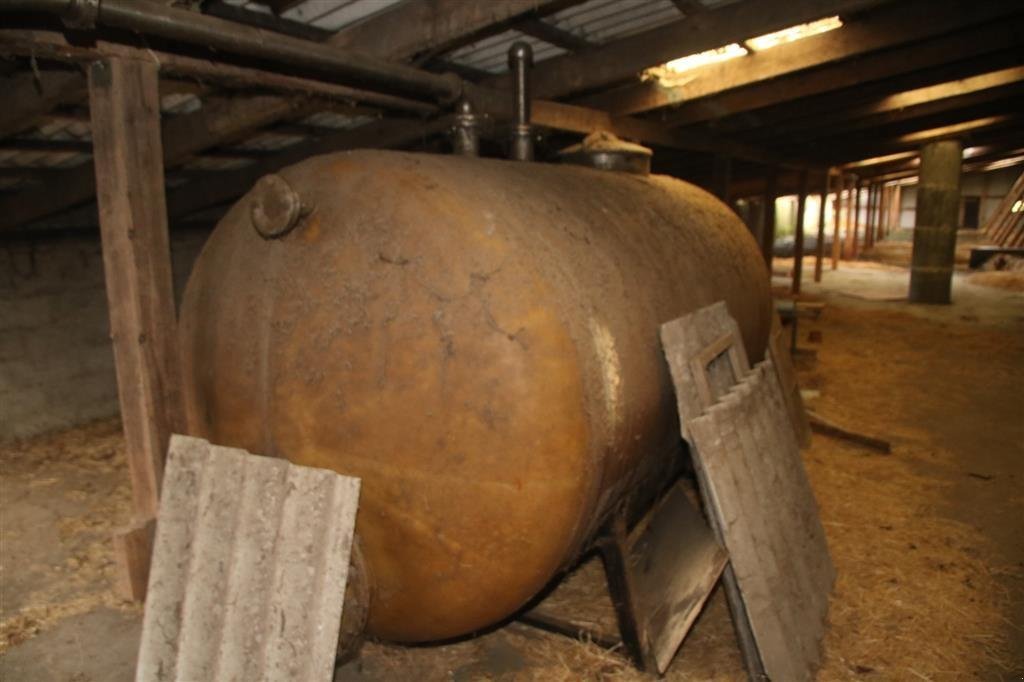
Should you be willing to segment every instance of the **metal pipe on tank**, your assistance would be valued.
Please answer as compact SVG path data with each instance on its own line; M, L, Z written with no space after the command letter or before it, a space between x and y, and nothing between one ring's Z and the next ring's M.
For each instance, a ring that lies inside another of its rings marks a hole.
M479 118L475 113L471 104L468 100L462 99L456 107L456 113L452 130L453 138L453 150L456 155L475 157L479 156Z
M531 112L530 114L531 97L529 89L528 75L533 61L532 47L524 41L517 41L510 46L508 56L509 68L513 78L513 121L510 158L519 161L532 161L534 157L533 150L533 132L530 124Z
M453 74L436 74L360 53L272 32L198 13L175 8L150 0L10 0L0 4L0 12L35 12L52 14L73 27L90 28L98 25L123 29L218 50L235 55L253 57L328 74L363 85L373 85L385 90L414 95L434 97L448 103L460 95L463 88L461 79Z

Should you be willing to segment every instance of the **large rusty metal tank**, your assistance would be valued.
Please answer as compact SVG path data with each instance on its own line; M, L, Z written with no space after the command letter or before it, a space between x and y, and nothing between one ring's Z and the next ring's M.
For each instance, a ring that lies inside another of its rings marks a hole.
M699 188L673 179L567 166L393 152L361 151L315 157L265 179L225 215L201 253L188 284L181 316L186 394L190 431L215 442L363 478L357 527L371 590L367 630L376 637L407 642L447 639L491 625L519 609L584 548L599 525L629 492L664 475L680 448L675 402L658 338L659 324L724 298L753 361L763 356L770 320L769 282L756 243L729 208Z

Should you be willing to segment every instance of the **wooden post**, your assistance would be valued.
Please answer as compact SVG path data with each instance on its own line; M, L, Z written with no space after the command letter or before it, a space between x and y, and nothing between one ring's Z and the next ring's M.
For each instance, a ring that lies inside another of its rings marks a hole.
M165 455L171 433L184 427L165 198L157 67L154 63L112 59L93 63L89 70L89 93L98 204L110 322L123 426L137 522L129 534L147 533L148 521L156 516ZM144 587L149 561L148 552L123 551L120 558L128 574L123 583L134 587L132 597L139 599L138 586ZM140 545L132 539L118 543L121 548Z
M732 160L730 156L722 154L716 154L713 159L712 190L716 197L731 207L729 189L731 181Z
M843 209L845 178L840 170L837 177L836 188L836 194L834 204L834 219L831 258L831 269L836 271L841 254L842 240Z
M901 229L902 211L902 185L898 184L894 188L893 204L892 208L893 214L890 226L890 231Z
M808 190L808 172L805 168L800 175L800 183L794 241L794 259L791 292L799 295L801 286L805 235L804 236L805 221L804 217Z
M879 186L877 182L871 182L867 187L867 217L865 221L864 236L864 250L870 249L874 244L874 206L879 200L878 190Z
M775 206L777 195L777 174L773 168L766 180L766 188L761 235L761 248L768 270L770 279L772 274L772 264L776 227L776 213Z
M853 201L853 218L847 240L849 258L854 260L857 259L859 252L859 240L861 221L862 191L864 187L864 183L860 180L856 180Z
M847 190L846 220L845 224L844 241L842 248L842 257L847 259L851 257L849 243L852 239L855 231L856 209L856 193L857 179L855 175L850 175Z
M815 251L815 258L814 281L819 283L822 278L822 272L824 252L825 232L826 206L828 196L831 182L832 174L831 169L824 174L818 217L817 230L817 239ZM835 201L838 202L838 193Z
M884 199L886 198L886 187L880 183L877 187L876 219L875 222L875 232L873 232L872 241L873 244L882 239L882 226L885 218L886 208Z

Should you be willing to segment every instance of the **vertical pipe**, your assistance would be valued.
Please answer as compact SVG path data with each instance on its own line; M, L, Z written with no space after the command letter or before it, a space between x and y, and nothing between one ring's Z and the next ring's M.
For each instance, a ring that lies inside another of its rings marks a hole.
M824 253L825 233L826 205L830 187L832 174L830 169L824 175L818 216L817 231L817 241L815 247L815 258L814 281L819 283L822 278L822 270ZM838 201L838 194L835 200Z
M531 116L531 97L528 78L533 59L532 47L524 41L517 41L510 46L508 56L509 67L513 80L513 123L510 156L513 160L524 161L532 161L534 157L532 128L530 124Z
M794 257L792 286L791 290L793 294L799 294L801 287L803 258L804 254L804 237L806 201L808 190L808 171L805 169L801 171L796 223L794 239Z
M453 141L454 153L458 155L475 157L479 156L479 122L469 101L463 99L457 106L453 129Z
M922 148L916 210L909 295L909 301L916 303L950 304L951 283L955 253L957 223L959 210L962 145L959 140L942 140L927 144Z
M712 191L718 198L728 205L730 204L729 188L731 181L732 159L730 156L722 154L716 154L713 159L712 180Z

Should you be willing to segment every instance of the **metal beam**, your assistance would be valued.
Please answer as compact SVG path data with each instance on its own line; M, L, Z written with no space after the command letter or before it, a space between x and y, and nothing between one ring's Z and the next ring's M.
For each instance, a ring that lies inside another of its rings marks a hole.
M923 69L950 61L1019 46L1023 30L1020 4L1009 0L997 0L969 6L948 0L904 0L856 17L840 29L776 47L735 60L694 69L690 82L670 88L650 81L586 98L578 103L622 114L633 114L677 104L670 122L681 125L696 123ZM960 36L946 34L971 27L975 29ZM982 27L985 23L1007 18L1011 19ZM924 40L935 40L930 44L908 44ZM895 53L878 52L896 48Z

